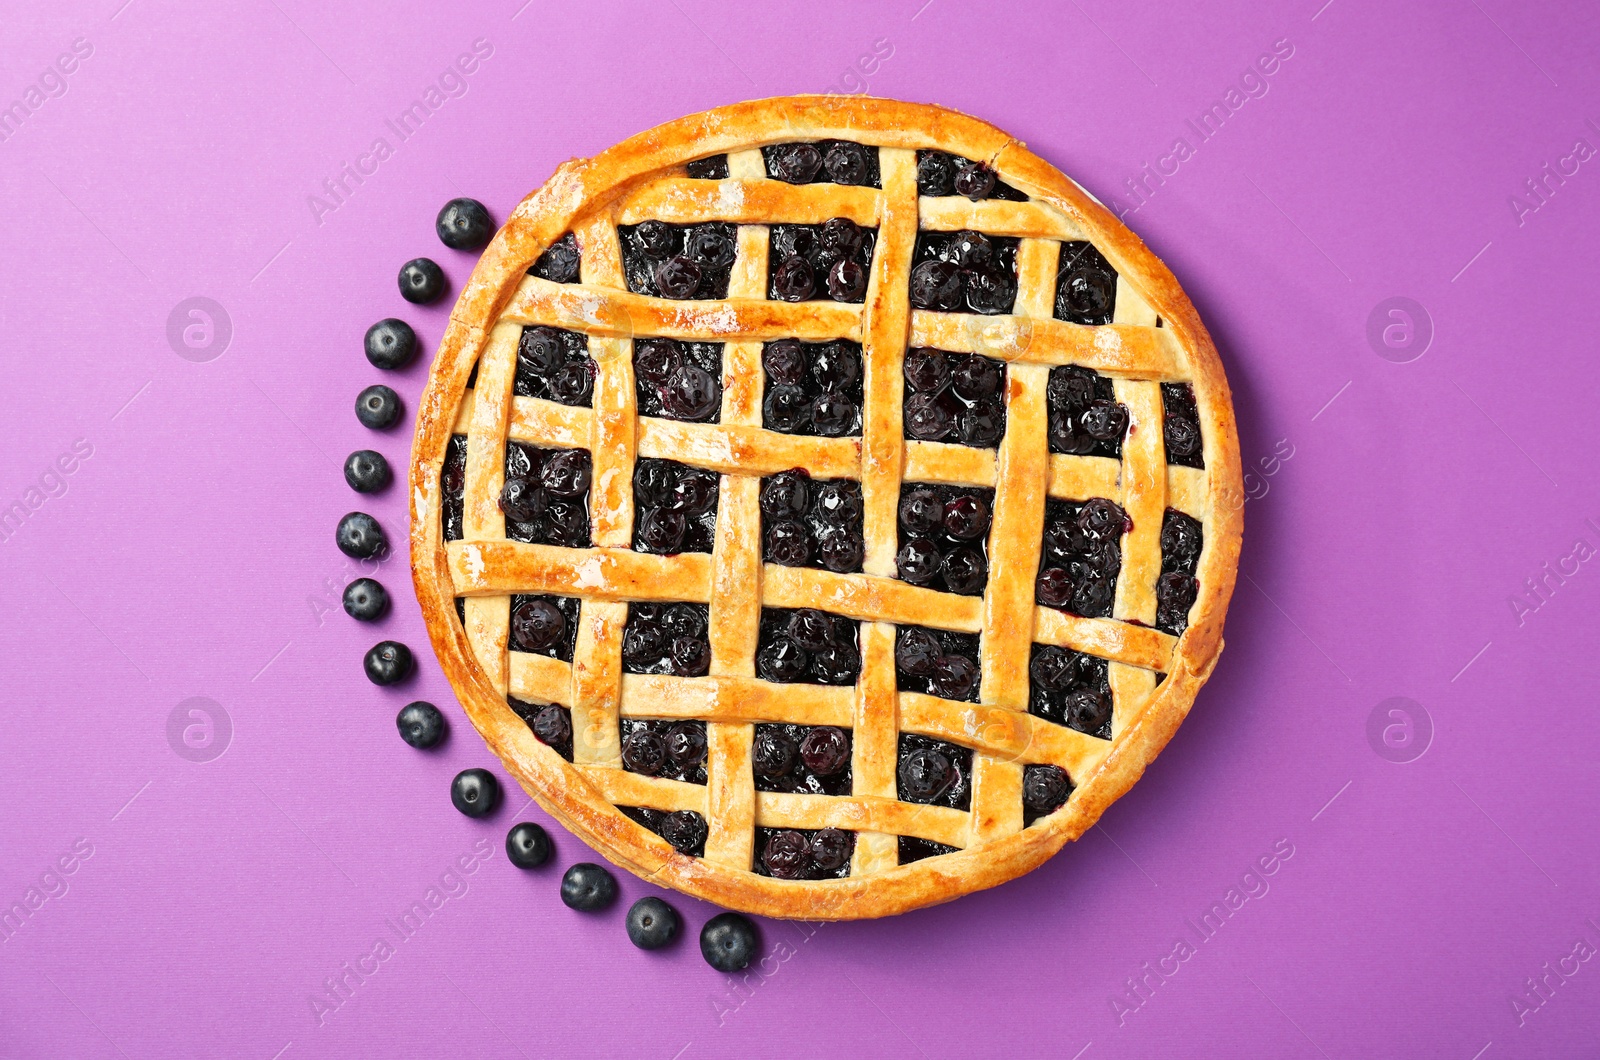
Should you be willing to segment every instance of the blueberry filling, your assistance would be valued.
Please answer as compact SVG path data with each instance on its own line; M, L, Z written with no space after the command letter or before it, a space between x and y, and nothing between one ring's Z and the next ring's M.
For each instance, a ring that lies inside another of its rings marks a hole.
M750 756L756 791L814 794L837 796L850 795L852 788L851 752L852 746L850 730L831 726L810 727L790 724L768 723L756 725Z
M1161 385L1164 411L1164 444L1168 463L1195 468L1204 468L1201 432L1196 402L1192 387L1188 384L1165 384Z
M1073 785L1066 771L1055 765L1029 765L1024 768L1022 797L1023 807L1024 827L1031 825L1036 820L1053 812L1065 803L1073 789Z
M638 720L625 718L620 721L621 755L624 768L632 773L702 785L707 781L706 755L707 745L705 723L701 721Z
M530 275L553 282L566 284L579 282L580 253L574 233L569 232L544 251L528 271Z
M917 173L919 194L923 196L940 197L961 194L975 201L986 198L1014 201L1027 201L1027 195L999 180L991 167L957 155L935 150L917 150Z
M642 826L662 837L680 853L696 857L703 857L708 828L705 819L697 812L685 810L668 812L649 808L618 806L622 813Z
M1047 501L1044 537L1035 597L1039 604L1087 617L1108 617L1111 613L1121 563L1120 538L1132 526L1119 505L1104 498L1093 498L1083 503L1053 500Z
M966 595L982 595L987 582L987 538L991 520L994 493L992 489L907 483L902 486L898 515L899 548L896 558L898 577L911 584Z
M465 466L466 462L468 439L467 435L453 434L448 441L441 470L442 520L443 538L447 541L459 540L463 538Z
M813 830L757 827L755 831L753 871L759 875L788 880L810 880L848 877L855 840L855 833L832 828Z
M591 405L596 366L588 354L588 337L579 332L544 326L524 326L519 340L514 385L515 395L555 401L565 405L583 407Z
M720 415L723 343L683 342L660 338L637 340L634 345L634 362L636 393L640 414L694 422L719 422Z
M505 478L499 504L506 517L506 537L515 541L575 548L587 547L591 544L588 502L591 473L591 455L586 449L543 449L516 442L507 442Z
M635 517L632 547L637 551L666 555L688 552L711 553L713 546L721 478L714 472L662 459L644 458L637 461L634 474Z
M1189 611L1197 598L1198 586L1195 575L1204 541L1202 526L1196 519L1169 508L1165 513L1160 539L1162 551L1162 572L1157 583L1157 628L1173 635L1179 635L1187 628Z
M878 149L847 141L824 140L812 143L793 143L763 146L762 152L768 177L794 184L829 182L846 185L881 187Z
M965 634L914 626L898 626L896 632L895 655L898 690L932 695L951 700L978 701L980 678L979 636L972 634Z
M964 811L970 809L972 751L947 742L915 734L901 733L898 741L897 796L903 802L944 806Z
M1113 322L1118 275L1114 269L1091 243L1083 241L1062 242L1058 268L1054 315L1058 319L1081 325L1104 325Z
M762 355L765 379L763 427L784 433L835 437L862 433L863 379L861 345L844 339L815 343L784 339L764 344Z
M899 836L898 841L898 863L902 865L928 858L957 852L958 848L911 836Z
M760 495L764 561L789 566L802 566L842 573L860 572L864 555L863 506L860 483L850 480L811 480L801 468L763 478Z
M1029 713L1044 719L1104 739L1111 739L1112 700L1106 660L1053 645L1034 644L1029 668L1030 684Z
M566 662L572 661L581 604L577 598L551 595L514 595L511 600L509 644L512 651L540 654Z
M558 705L530 703L508 696L508 706L526 723L533 734L539 741L549 746L568 762L572 761L572 726L570 709Z
M703 676L709 670L710 648L707 635L708 605L688 603L661 604L629 603L622 650L623 670L628 673L651 674L667 674L683 677Z
M857 621L808 608L796 609L762 608L759 630L756 663L757 676L764 680L782 683L807 683L829 685L854 685L859 677L860 661Z
M728 282L737 247L735 224L710 222L694 225L678 225L650 219L637 225L619 227L627 288L634 293L672 299L721 299L727 297Z
M974 354L950 353L920 346L907 351L904 363L905 389L903 399L904 435L912 440L957 443L980 448L996 448L1005 432L1006 416L1005 394L1006 370L1004 362Z
M925 232L918 234L909 284L909 298L914 308L948 312L969 312L992 315L1011 312L1015 301L1017 281L1016 253L1020 240L1015 237L991 236L972 231Z
M846 218L835 217L820 225L777 224L770 228L769 279L768 298L789 302L798 302L819 298L851 303L863 303L877 232L876 228L863 228Z
M1060 366L1051 369L1047 385L1048 442L1051 451L1071 455L1084 455L1120 458L1122 441L1128 426L1127 408L1114 400L1114 385L1110 379L1091 370L1076 366Z
M711 179L720 180L729 178L728 158L726 153L688 162L686 169L689 177L696 179Z

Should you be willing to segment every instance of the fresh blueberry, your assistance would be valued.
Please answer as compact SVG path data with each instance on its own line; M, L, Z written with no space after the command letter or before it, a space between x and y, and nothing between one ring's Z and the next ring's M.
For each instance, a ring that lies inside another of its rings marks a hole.
M441 712L433 704L423 701L415 701L402 708L396 719L397 728L403 740L412 747L420 749L429 749L440 743L446 732L446 722Z
M740 914L727 912L712 918L702 929L700 939L701 952L706 961L716 970L727 973L736 972L748 966L755 957L758 949L758 937L754 923Z
M570 908L578 911L589 912L600 910L613 902L617 894L617 885L615 879L609 871L597 864L584 862L572 865L564 874L561 886L561 901Z
M393 641L383 641L371 648L364 657L364 669L370 681L383 687L398 684L410 676L414 668L414 660L411 651L403 644Z
M417 304L425 304L435 301L445 291L446 281L443 270L429 258L416 258L406 263L400 271L398 278L400 293L407 301Z
M494 234L495 226L485 206L477 200L463 197L450 200L441 210L436 221L436 231L441 241L448 247L459 250L473 250L485 245Z
M388 544L382 528L372 516L361 512L352 512L345 515L339 522L336 533L336 542L340 551L351 558L362 559L370 558L387 550Z
M381 491L390 484L392 477L391 470L386 460L380 453L370 450L358 450L350 454L344 466L345 480L350 487L360 493L373 493Z
M402 368L411 361L417 351L417 337L411 326L404 321L394 318L386 318L372 325L366 332L364 342L365 355L371 364L380 369L391 370Z
M383 586L375 580L368 578L360 578L349 583L343 592L343 607L349 616L363 622L372 622L381 619L390 609L390 598Z
M380 383L366 388L359 393L355 407L358 420L366 427L376 430L386 429L394 424L400 417L402 410L400 398L394 390Z
M675 910L663 900L654 896L642 898L633 904L626 917L626 928L630 941L637 947L647 950L659 949L669 944L676 936L680 922L679 917Z
M467 816L475 818L485 817L495 811L500 799L500 785L493 773L481 768L469 768L457 774L451 785L451 800L456 809Z
M545 829L536 822L520 822L508 832L505 845L507 856L512 865L525 870L540 867L547 862L552 852L552 845Z

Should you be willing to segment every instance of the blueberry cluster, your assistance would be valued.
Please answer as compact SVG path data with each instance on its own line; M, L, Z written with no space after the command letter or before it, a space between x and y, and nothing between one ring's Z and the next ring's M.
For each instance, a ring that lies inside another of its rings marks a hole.
M964 811L970 809L972 750L929 737L901 732L898 743L897 796L903 802L944 806Z
M953 700L977 701L979 696L980 672L979 639L977 635L930 629L917 626L898 626L896 632L895 655L898 688L902 691L918 692Z
M923 232L918 235L909 283L909 298L914 308L950 312L966 311L988 315L1008 313L1013 309L1016 293L1016 253L1019 241L1016 237L989 236L970 231L953 232Z
M644 458L636 462L634 474L634 495L635 515L632 547L637 551L666 555L688 552L711 553L713 545L721 479L715 472L662 459Z
M637 340L634 345L635 382L639 414L694 422L717 422L720 417L723 343L683 342L660 338Z
M543 252L528 270L530 275L553 282L566 284L578 282L580 270L580 253L574 233L568 232Z
M519 339L513 392L518 396L545 399L576 407L585 407L591 404L596 366L588 353L588 337L579 332L544 326L525 326Z
M633 773L701 785L707 782L706 756L707 742L705 723L701 721L638 720L625 718L620 721L621 757L624 768Z
M880 186L878 149L847 141L824 140L813 143L794 143L764 146L762 150L767 177L793 184L828 182L839 184L876 187Z
M1168 463L1195 468L1204 468L1202 438L1196 401L1192 387L1184 383L1173 384L1165 383L1161 385L1164 411L1164 444Z
M860 484L852 480L811 480L804 470L796 469L763 478L760 495L764 561L789 566L806 566L841 573L860 571L864 555L862 494Z
M1118 274L1093 245L1085 241L1066 241L1061 244L1054 309L1054 318L1082 325L1104 325L1113 322Z
M687 175L691 178L721 180L730 177L727 154L719 154L687 163Z
M1180 634L1187 628L1189 611L1197 598L1198 582L1194 577L1204 542L1202 525L1190 516L1169 508L1165 514L1160 538L1162 553L1162 573L1157 583L1157 628L1174 635Z
M1051 452L1120 458L1122 441L1129 423L1126 407L1115 401L1113 381L1091 370L1076 366L1052 367L1047 384L1048 441Z
M592 469L590 452L579 449L544 449L516 442L507 442L505 477L499 504L506 518L506 535L510 540L574 548L587 547L591 544L588 499Z
M999 180L993 169L986 164L942 151L932 150L917 150L917 177L919 195L934 197L962 195L972 200L993 199L1016 201L1026 201L1028 196Z
M763 427L784 433L835 437L861 434L863 393L862 349L858 343L843 339L817 343L783 339L764 344L762 356L766 388L763 405Z
M755 830L756 857L752 868L758 875L787 880L842 878L849 876L850 860L855 844L855 833L832 828L814 830L792 829L775 829L760 827Z
M991 521L994 491L990 489L904 483L898 511L899 547L895 561L900 579L914 585L935 588L963 595L981 595L987 583L987 537Z
M1104 739L1111 738L1112 701L1106 660L1053 645L1034 644L1030 664L1030 689L1029 712L1046 720Z
M630 603L624 630L622 659L624 672L647 674L667 674L683 677L697 677L708 672L711 654L707 632L709 608L706 604L683 603L666 604Z
M847 218L835 217L819 225L778 224L770 228L769 298L789 302L801 302L825 295L836 302L863 303L877 230L862 228Z
M468 443L468 437L463 434L453 434L447 444L441 470L442 518L443 537L445 541L459 540L463 537L465 469Z
M996 448L1005 432L1006 416L1005 392L1006 370L1003 362L979 355L950 353L920 346L909 350L904 361L905 388L903 409L904 435L912 440L954 442L978 448Z
M736 225L720 222L710 222L694 225L677 225L655 220L647 220L637 225L619 227L627 287L632 293L675 299L721 299L726 297L730 272L736 255Z
M860 661L857 621L827 614L819 610L763 608L760 619L756 663L757 676L764 680L782 683L808 683L828 685L854 685L859 677Z
M1022 792L1024 827L1031 825L1037 819L1053 812L1066 802L1074 787L1067 772L1057 765L1025 765Z
M759 791L843 796L852 793L851 753L852 749L850 730L831 726L810 727L790 724L769 723L756 725L752 745L751 758L755 789Z
M1055 500L1047 501L1044 538L1036 589L1037 603L1087 617L1105 617L1110 615L1121 565L1120 538L1130 525L1122 508L1106 498L1094 498L1081 503Z
M565 760L572 761L572 729L570 709L559 705L527 702L508 696L507 701L509 706L527 725L536 738L554 750Z
M707 822L699 813L687 810L669 812L642 807L630 807L618 806L622 813L642 826L662 837L680 853L690 856L703 857L708 830Z
M580 610L580 601L574 597L547 595L514 595L511 600L509 638L510 650L543 655L567 662L572 662Z

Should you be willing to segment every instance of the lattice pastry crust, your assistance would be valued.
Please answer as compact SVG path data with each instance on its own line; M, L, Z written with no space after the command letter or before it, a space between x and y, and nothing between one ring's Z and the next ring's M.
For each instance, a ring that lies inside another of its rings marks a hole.
M420 403L410 480L413 579L436 652L472 722L529 793L606 858L644 877L734 909L779 917L828 920L883 916L951 899L1026 873L1090 827L1169 741L1216 662L1240 548L1242 496L1234 414L1220 359L1194 308L1166 267L1089 194L1002 131L949 109L876 99L803 96L742 103L666 123L588 159L569 161L512 213L463 288ZM896 580L896 511L904 481L960 484L994 489L988 584L982 596L954 595ZM763 564L758 477L793 468L861 482L865 551L862 574ZM859 341L865 366L861 436L805 437L762 429L762 341L783 338ZM1006 432L995 450L905 439L902 423L904 354L921 345L1005 361ZM1130 518L1110 617L1086 618L1035 603L1047 499L1114 499ZM508 441L590 451L590 549L508 541L500 503ZM918 232L967 230L1018 238L1013 312L988 316L912 309L906 292ZM645 220L739 225L727 299L677 301L628 292L618 228ZM768 224L818 224L840 216L877 230L863 303L768 301ZM861 676L854 687L769 683L754 676L761 608L815 607L860 621ZM633 551L633 468L640 458L667 458L721 475L713 551L665 556ZM656 336L725 343L719 422L687 423L637 413L632 341ZM755 722L840 726L851 730L852 788L847 796L756 791L749 757ZM1049 370L1070 363L1109 376L1130 423L1119 459L1051 453L1046 440ZM700 677L624 674L620 655L630 600L709 604L710 673ZM1109 661L1110 740L1029 714L1029 658L1035 644L1056 644ZM980 702L957 702L896 688L895 623L980 634ZM591 409L513 395L518 339L526 324L582 331L597 368ZM706 784L641 775L621 767L620 719L696 719L707 723ZM972 749L969 811L897 799L896 746L910 732ZM847 877L778 880L752 870L756 828L843 829L856 834ZM762 146L836 139L877 148L879 187L770 180ZM1113 322L1093 327L1052 319L1061 241L1088 241L1118 274ZM1155 629L1163 515L1183 511L1203 527L1197 597L1179 637ZM525 592L580 598L573 662L508 650L510 597ZM979 201L917 195L918 149L985 161L1020 196ZM1170 464L1164 452L1162 382L1192 386L1204 468ZM702 856L684 855L617 807L698 811L710 825ZM1074 788L1065 805L1023 827L1023 767L1043 762L1066 769ZM468 434L461 540L444 539L441 473L452 434ZM571 708L572 761L538 740L507 698ZM559 284L529 274L530 265L570 232L581 254L581 282ZM955 851L900 865L899 836L932 841ZM727 179L691 179L686 163L727 154Z

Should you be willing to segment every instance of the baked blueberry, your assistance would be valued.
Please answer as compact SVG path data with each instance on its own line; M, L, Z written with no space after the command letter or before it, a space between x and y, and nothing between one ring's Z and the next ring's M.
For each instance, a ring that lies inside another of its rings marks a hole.
M1204 467L1202 438L1196 401L1190 384L1162 384L1164 415L1164 444L1169 463L1198 468Z
M663 815L659 827L659 834L680 853L691 856L702 856L709 828L704 818L694 811L680 810Z
M401 738L409 745L418 749L429 749L439 744L443 739L447 730L445 719L436 706L424 701L415 701L402 708L395 719Z
M389 485L392 477L391 470L385 458L380 453L370 450L357 450L350 454L344 465L344 477L350 487L360 493L377 493Z
M775 879L804 879L811 864L809 839L798 830L779 830L773 832L767 839L761 852L761 860L768 873Z
M572 757L572 731L570 711L560 705L531 703L508 697L508 705L527 725L536 738L554 750L563 758L570 761Z
M361 390L355 405L357 417L363 426L376 430L386 429L394 424L401 416L402 406L399 395L392 389L379 383Z
M1025 824L1031 824L1034 819L1052 813L1066 802L1073 788L1069 775L1060 766L1048 765L1025 765L1022 796Z
M795 256L787 259L781 263L773 275L772 284L772 297L783 301L796 302L810 299L815 291L815 276L812 266L805 259Z
M918 157L917 174L919 195L934 197L950 196L955 193L954 181L957 169L956 157L941 151L921 150L916 153Z
M368 650L364 658L364 668L370 682L382 686L395 685L407 679L414 670L414 660L411 652L405 645L395 641L383 641Z
M659 733L646 729L637 729L622 742L621 757L624 766L628 771L653 777L660 772L667 760L665 740Z
M513 866L526 870L540 867L547 862L552 852L552 845L545 829L535 822L520 822L508 831L505 847L508 859Z
M643 603L630 603L624 629L622 659L624 672L686 676L697 676L706 672L710 653L706 635L708 606L703 604L677 603L666 605Z
M402 368L409 364L417 351L417 336L409 324L396 318L387 318L377 322L367 330L364 340L365 355L371 364L380 369L393 370Z
M485 206L475 199L462 197L450 200L441 210L436 219L436 234L447 247L460 250L475 250L487 244L494 234L495 226Z
M800 758L807 769L819 776L835 776L850 766L851 743L848 733L843 729L832 726L817 726L808 732L799 745Z
M1121 568L1120 538L1131 526L1125 512L1114 502L1104 498L1092 498L1084 503L1052 500L1046 501L1045 528L1035 597L1040 605L1067 610L1085 617L1109 617Z
M825 874L829 874L847 866L854 847L854 834L834 828L823 828L812 833L809 843L811 858L815 868Z
M443 536L446 541L462 539L463 535L465 469L467 441L466 435L452 434L446 446L440 474L441 508L441 520Z
M386 615L390 607L390 598L383 586L372 578L359 578L349 583L343 593L343 607L349 616L363 622L377 621Z
M451 785L451 800L456 809L468 817L478 818L489 816L497 807L500 800L500 785L494 774L483 768L469 768L457 774Z
M446 289L446 279L441 268L429 258L420 257L407 262L400 271L398 278L400 293L407 301L417 304L431 303L440 297Z
M688 162L686 168L689 177L697 179L710 179L719 180L729 178L729 173L727 155L723 154Z
M586 912L598 911L608 906L615 900L618 888L615 879L610 872L598 864L583 862L572 865L563 876L560 893L562 902L571 909Z
M336 542L340 551L351 558L364 559L376 556L386 551L388 547L386 536L377 521L370 515L360 512L350 512L340 519L336 533Z
M954 191L974 201L988 197L994 189L997 179L993 170L981 163L969 162L958 169L954 178Z
M1066 241L1061 244L1054 312L1055 318L1083 325L1102 325L1111 323L1115 308L1117 273L1093 245L1085 241Z
M752 921L738 913L726 912L710 919L701 930L700 946L703 957L714 969L726 973L738 972L748 966L758 953L759 943L756 927Z
M897 774L897 794L900 801L948 806L966 811L970 805L971 750L950 743L912 734L902 733L899 738Z
M795 184L810 183L822 168L823 156L816 146L808 143L777 145L770 149L767 158L769 174L776 179Z
M641 898L630 907L626 919L626 928L630 941L640 949L655 950L666 946L676 937L680 922L677 912L662 899L652 896Z
M581 255L574 234L569 232L545 250L528 271L536 277L558 283L576 283L579 278Z
M552 599L544 597L524 597L512 608L510 620L510 637L515 649L532 653L546 652L566 639L567 629L566 618Z
M960 269L951 262L929 260L921 262L912 271L910 282L910 299L913 306L920 309L947 311L956 310L960 305L963 292L963 281Z

